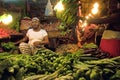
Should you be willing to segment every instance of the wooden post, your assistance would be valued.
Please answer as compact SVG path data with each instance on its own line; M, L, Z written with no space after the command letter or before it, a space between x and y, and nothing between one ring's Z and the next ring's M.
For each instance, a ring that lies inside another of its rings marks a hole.
M82 39L81 41L82 32L81 34L82 29L81 28L82 24L78 19L78 23L76 27L76 32L78 43L77 42L78 46L78 47L82 47L81 44ZM79 0L78 3L80 6L78 8L77 16L80 17L82 16L81 7L81 2Z

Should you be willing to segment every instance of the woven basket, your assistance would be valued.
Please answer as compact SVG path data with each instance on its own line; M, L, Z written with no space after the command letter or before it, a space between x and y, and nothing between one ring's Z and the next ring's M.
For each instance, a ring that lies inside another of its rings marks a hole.
M29 18L25 18L21 20L20 30L23 31L21 30L26 30L30 28L31 26L31 19Z

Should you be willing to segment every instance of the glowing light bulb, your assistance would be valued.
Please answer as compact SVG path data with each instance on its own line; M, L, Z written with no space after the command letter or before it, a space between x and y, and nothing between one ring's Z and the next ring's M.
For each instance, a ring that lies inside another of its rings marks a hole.
M54 10L61 11L65 10L64 9L63 5L61 1L60 1L55 5Z
M96 2L94 5L94 8L98 8L99 6L100 5Z
M9 13L8 15L6 14L5 14L2 20L3 23L6 24L10 24L8 23L12 22L12 17Z

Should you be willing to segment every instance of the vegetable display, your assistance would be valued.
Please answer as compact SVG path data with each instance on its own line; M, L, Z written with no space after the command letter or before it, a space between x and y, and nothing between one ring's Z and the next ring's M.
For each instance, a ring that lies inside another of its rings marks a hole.
M66 53L60 55L50 50L46 49L39 49L36 53L36 54L32 56L25 54L11 54L6 52L2 53L0 53L0 80L119 80L120 78L120 56L112 58L107 58L101 59L94 57L91 55L84 54L84 50L80 50L75 53L66 52Z
M20 33L13 29L7 28L0 28L0 32L6 33L10 35L19 35Z
M10 38L11 35L22 35L20 33L13 29L7 28L0 28L0 39L5 38Z
M61 20L61 22L60 26L58 26L59 29L65 32L65 31L70 30L70 28L74 27L70 25L74 25L78 23L79 19L78 15L77 17L78 12L76 11L78 11L78 7L82 5L77 3L80 1L78 0L60 0L64 6L65 7L63 11L57 11L56 9L56 17ZM64 24L64 25L61 24L65 23Z
M16 48L13 42L3 42L2 41L1 46L4 50L9 51Z
M8 31L3 30L5 29L0 28L0 39L3 38L8 38L10 35L6 32Z

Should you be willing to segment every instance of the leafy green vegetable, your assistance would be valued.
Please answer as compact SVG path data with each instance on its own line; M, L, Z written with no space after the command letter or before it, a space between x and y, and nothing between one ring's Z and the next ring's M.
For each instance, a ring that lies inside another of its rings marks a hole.
M2 42L1 45L3 49L9 51L7 50L15 49L16 48L13 42L6 42L8 43Z
M83 48L98 48L98 46L97 45L93 43L88 43L90 44L85 44L84 43Z
M22 80L25 78L26 80L26 77L31 80L55 80L60 79L67 80L65 79L72 80L110 80L118 80L120 79L119 74L120 76L120 66L119 59L120 61L120 56L115 58L110 58L97 60L93 60L94 56L93 59L91 56L83 54L80 53L82 53L84 49L80 49L77 53L67 53L64 55L59 55L56 53L47 49L39 49L35 54L31 56L26 54L9 54L8 52L2 53L0 53L0 80ZM35 76L32 75L37 75Z

